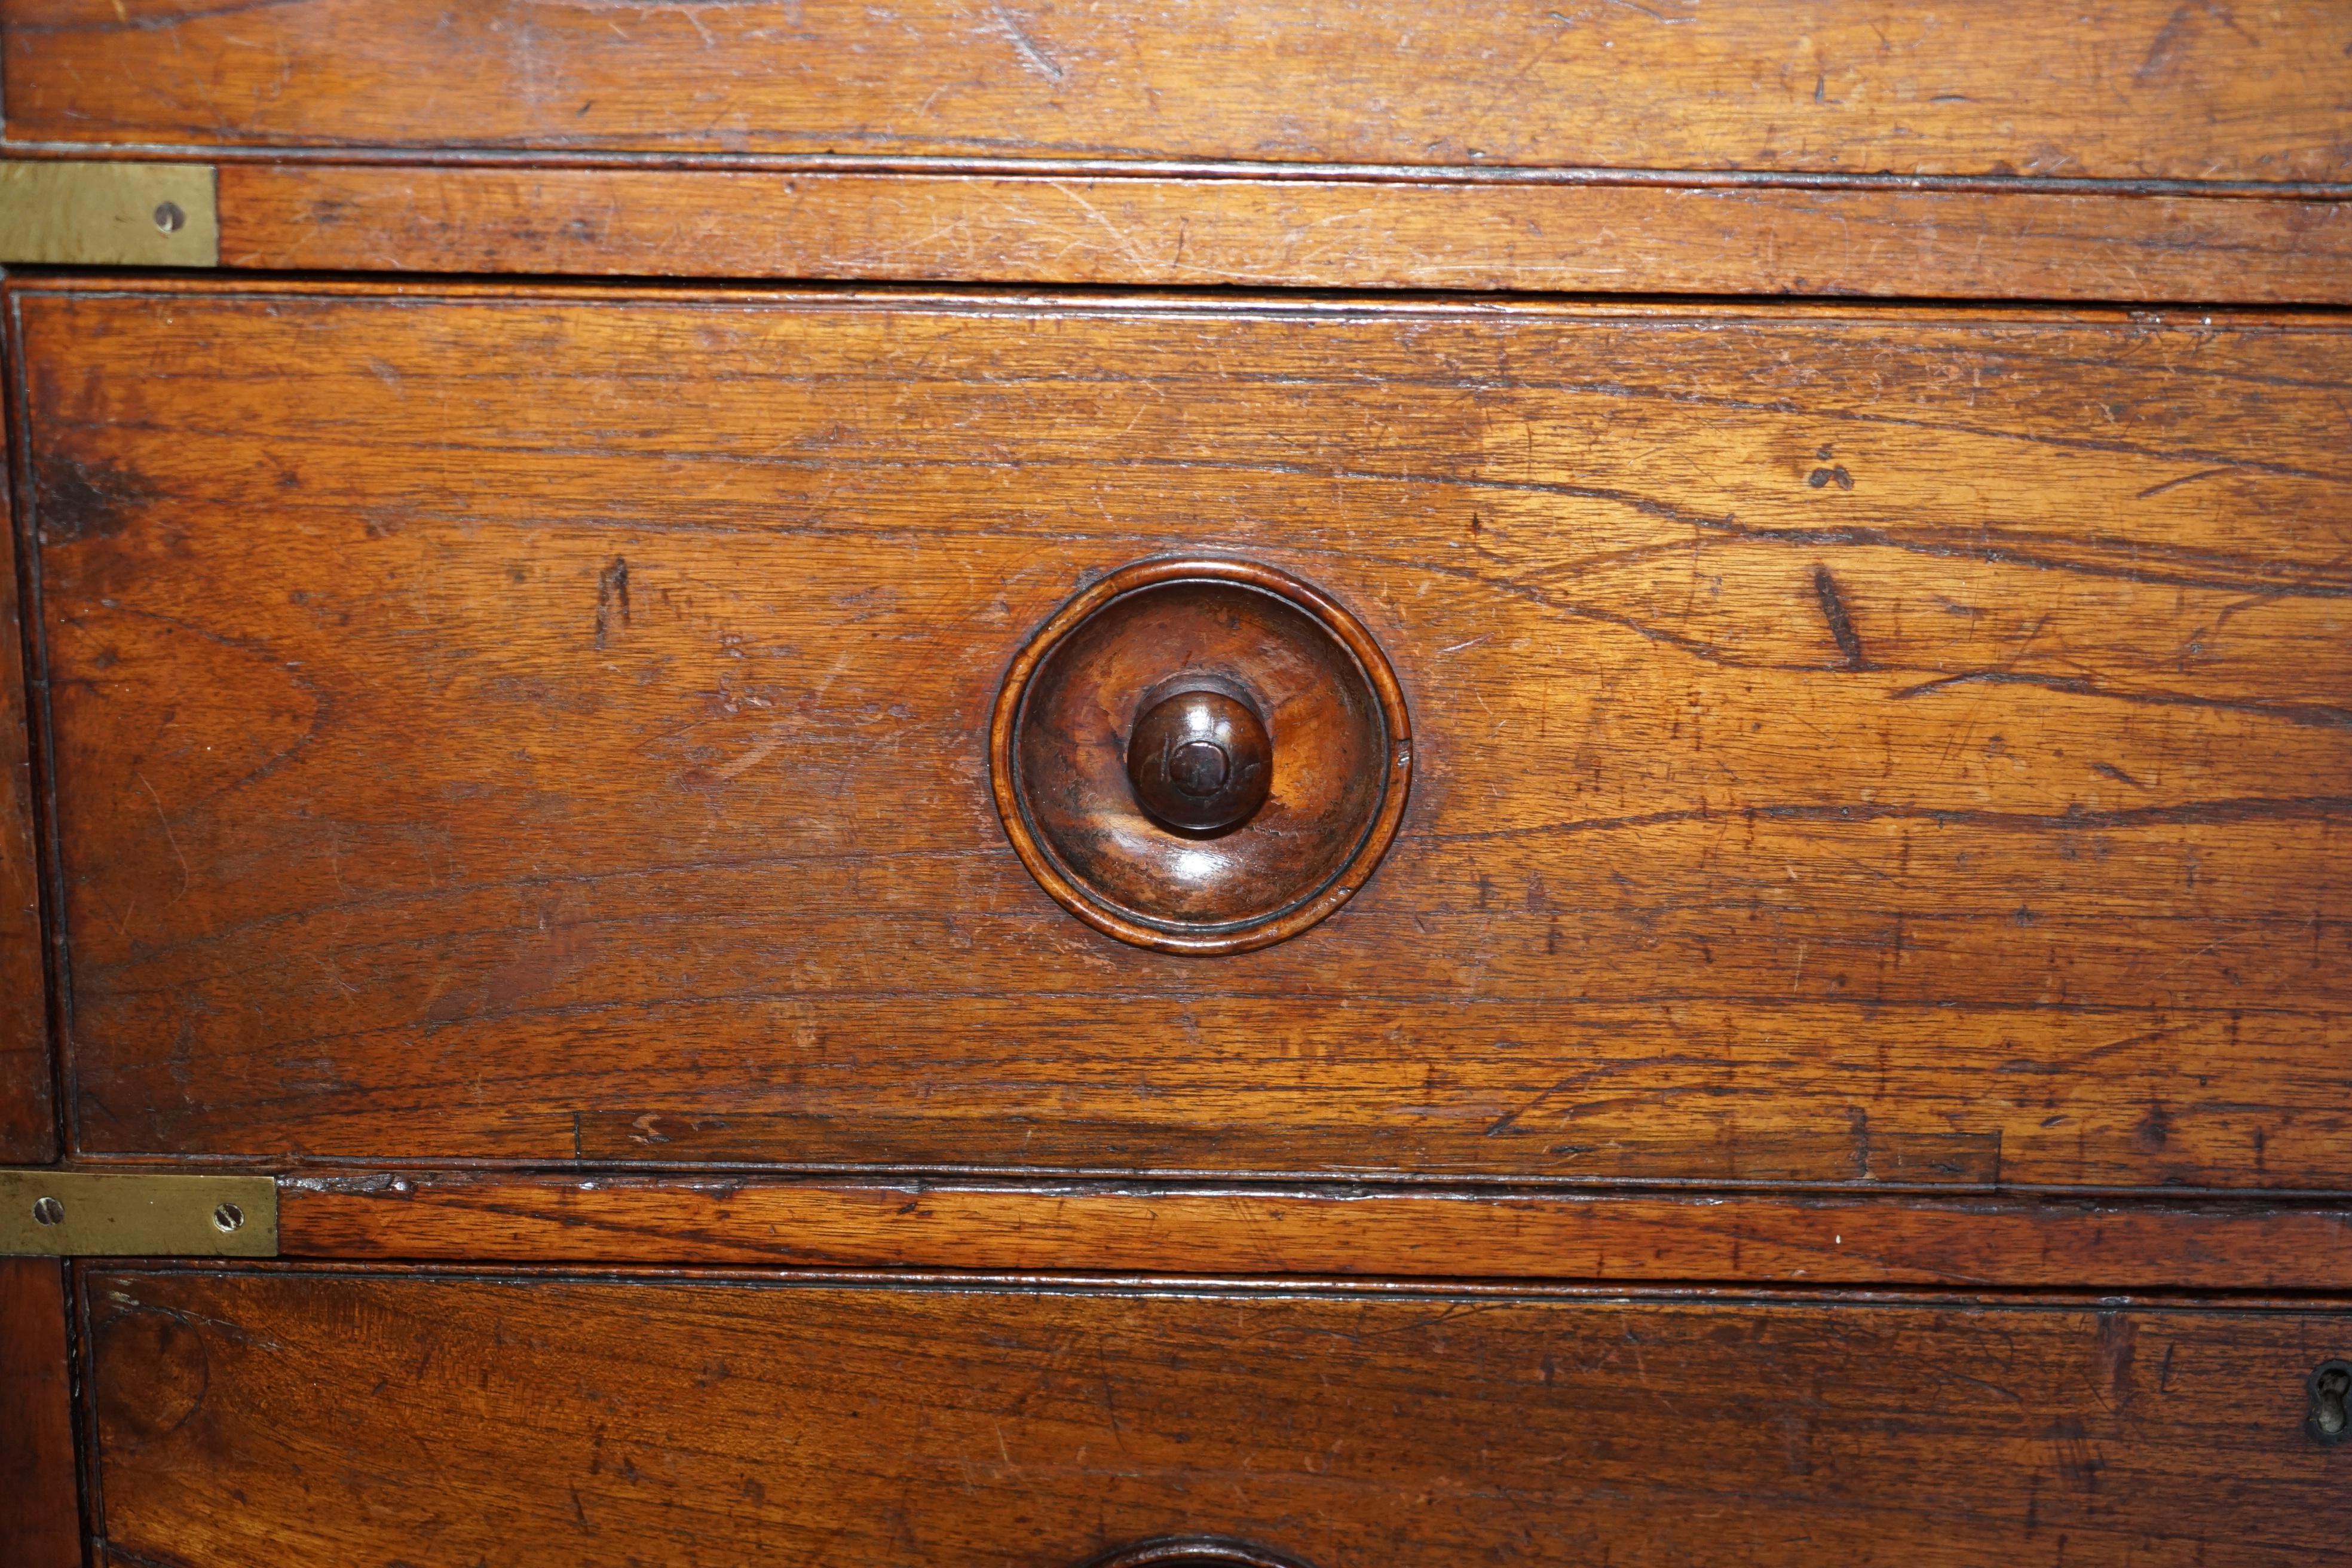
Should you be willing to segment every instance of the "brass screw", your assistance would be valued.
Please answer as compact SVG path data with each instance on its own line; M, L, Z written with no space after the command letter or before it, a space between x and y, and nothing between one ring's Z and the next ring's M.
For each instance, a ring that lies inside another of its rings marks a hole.
M152 214L153 222L161 231L167 235L175 233L185 226L186 218L184 210L175 203L166 201L158 205Z
M213 1221L217 1229L225 1233L233 1232L240 1227L245 1220L240 1206L230 1203L224 1203L216 1206L213 1214Z
M53 1226L62 1223L65 1217L65 1211L59 1200L53 1196L43 1195L36 1200L32 1211L36 1222L43 1226Z
M2306 1381L2311 1403L2305 1430L2314 1440L2326 1445L2338 1445L2352 1437L2352 1364L2341 1360L2331 1360L2321 1363Z

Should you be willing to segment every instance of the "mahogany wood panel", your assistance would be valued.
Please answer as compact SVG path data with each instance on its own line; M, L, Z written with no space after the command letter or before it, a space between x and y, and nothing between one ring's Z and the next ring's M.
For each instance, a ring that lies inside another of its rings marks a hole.
M414 0L5 0L5 109L11 138L79 142L742 152L877 156L1085 156L1423 165L1559 165L2263 181L2352 178L2352 106L2342 88L2352 16L2331 0L2215 5L2137 0L2062 8L1976 0L1905 10L1856 0L1589 0L1563 5L1496 6L1483 0L1233 0L1161 7L1004 0L908 0L879 13L861 0L759 0L710 6L530 0L462 7Z
M1903 1304L1129 1288L941 1280L865 1289L793 1279L521 1279L123 1269L91 1276L96 1417L111 1560L223 1568L281 1562L583 1568L783 1562L816 1568L963 1563L1060 1568L1130 1540L1188 1531L1244 1539L1328 1568L1495 1563L1967 1565L2062 1560L2204 1568L2316 1561L2341 1547L2345 1449L2305 1436L2309 1373L2352 1345L2344 1312L1942 1302Z
M228 163L218 171L224 266L284 269L1203 285L2328 303L2352 302L2352 203L1987 191L1670 187L1633 184L1079 177Z
M45 1163L58 1157L54 1078L47 1009L47 965L43 934L34 776L28 752L34 712L26 686L18 541L13 515L8 468L16 454L12 437L7 457L0 459L0 1163ZM0 395L0 411L11 400Z
M280 1247L285 1257L533 1262L642 1262L1048 1271L1675 1281L1747 1280L1816 1285L2352 1291L2352 1212L2252 1204L2034 1202L1851 1196L1720 1195L1651 1196L1422 1191L812 1182L751 1178L613 1178L403 1173L281 1178Z
M70 1389L64 1264L55 1258L0 1257L0 1561L12 1568L82 1568L83 1551Z
M1163 1172L1469 1173L1534 1179L2337 1190L2352 1185L2347 890L2352 742L2343 326L2330 319L1423 305L90 283L26 286L16 294L37 501L71 951L79 1145L83 1151ZM1411 811L1384 866L1346 910L1290 943L1213 961L1139 952L1080 926L1023 874L990 803L983 735L1000 673L1034 628L1088 575L1175 548L1241 554L1314 579L1350 605L1396 663L1418 742Z

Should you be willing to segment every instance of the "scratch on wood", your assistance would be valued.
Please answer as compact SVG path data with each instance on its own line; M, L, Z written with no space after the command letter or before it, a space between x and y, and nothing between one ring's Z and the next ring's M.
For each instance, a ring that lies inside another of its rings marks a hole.
M2302 727L2352 729L2352 708L2257 699L2232 700L2166 689L2105 687L2084 678L2001 669L1967 671L1902 688L1888 694L1890 700L1905 700L1973 685L2017 685L2125 703L2198 709L2256 716Z
M2153 485L2136 493L2135 500L2147 500L2172 489L2207 479L2229 474L2235 470L2227 467L2207 468L2191 474Z
M178 843L169 817L157 793L142 773L134 772L134 778L150 795L154 805L159 822L178 862L181 875L181 887L173 902L186 896L193 883L187 857Z
M1031 37L998 0L992 0L990 11L1025 63L1058 84L1066 79L1066 72L1037 41Z
M1637 0L1607 0L1610 4L1638 12L1663 25L1669 26L1691 23L1696 19L1691 16L1669 16L1646 5L1639 4Z

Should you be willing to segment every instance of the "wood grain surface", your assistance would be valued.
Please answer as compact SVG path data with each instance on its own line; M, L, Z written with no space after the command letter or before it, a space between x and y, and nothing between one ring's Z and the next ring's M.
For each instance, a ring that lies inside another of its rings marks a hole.
M0 1163L46 1163L58 1155L53 1064L47 1014L47 965L42 921L35 783L29 752L33 711L25 678L25 624L20 609L22 577L9 472L17 453L12 437L6 459L0 459ZM10 412L11 398L0 395L0 411Z
M84 1558L69 1373L65 1265L54 1258L0 1257L0 1563L10 1568L82 1568Z
M246 268L1174 285L2320 303L2352 303L2352 202L1978 191L1236 179L331 164L228 163L218 170L223 266Z
M23 285L15 295L37 492L71 950L78 1146L82 1151L1139 1172L1381 1173L1543 1180L2341 1191L2352 1187L2346 883L2352 751L2342 325L2328 318L1568 307L89 283ZM1290 943L1215 961L1138 952L1080 926L1023 874L990 804L983 734L1000 673L1034 628L1088 576L1175 548L1255 557L1321 584L1368 624L1399 669L1419 746L1411 812L1384 866L1346 910Z
M293 1176L280 1180L280 1253L290 1258L549 1263L748 1264L1005 1271L1675 1282L1744 1281L1800 1285L2352 1291L2352 1210L2243 1202L2033 1201L1856 1195L1599 1195L1513 1192L936 1183L382 1173Z
M1148 1289L940 1281L864 1289L783 1279L585 1280L119 1269L89 1280L108 1562L229 1568L272 1563L587 1568L781 1562L817 1568L966 1563L1062 1568L1123 1542L1184 1531L1243 1538L1327 1568L1526 1563L1885 1565L1952 1568L2044 1560L2210 1568L2320 1560L2339 1546L2346 1449L2305 1437L2306 1376L2352 1342L2344 1312L1946 1301L1849 1302Z
M860 0L742 0L724 5L515 3L455 7L415 0L5 0L5 81L8 135L79 143L738 152L832 155L1161 158L1414 165L1627 167L2238 181L2342 181L2352 176L2352 107L2342 89L2352 14L2328 0L2220 5L2132 0L2063 8L1974 0L1906 11L1856 0L1587 0L1572 5L1498 6L1477 0L1227 0L1168 8L1031 0L907 0L880 14Z

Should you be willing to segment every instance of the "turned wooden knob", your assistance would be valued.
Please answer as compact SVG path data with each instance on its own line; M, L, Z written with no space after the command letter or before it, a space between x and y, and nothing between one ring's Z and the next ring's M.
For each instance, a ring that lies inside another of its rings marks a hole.
M1266 800L1273 776L1272 744L1262 715L1254 703L1234 691L1203 686L1160 697L1139 718L1129 741L1126 767L1138 801L1159 822L1180 830L1206 834L1227 830L1247 821Z
M1118 1548L1089 1560L1082 1568L1307 1568L1301 1561L1287 1554L1233 1538L1194 1535L1154 1538Z
M1351 898L1394 838L1405 802L1412 748L1402 695L1388 662L1366 628L1321 590L1270 567L1247 562L1180 557L1130 563L1083 590L1042 626L1009 669L991 728L991 757L996 799L1012 845L1044 889L1079 919L1120 940L1171 952L1221 954L1262 946L1305 931Z

